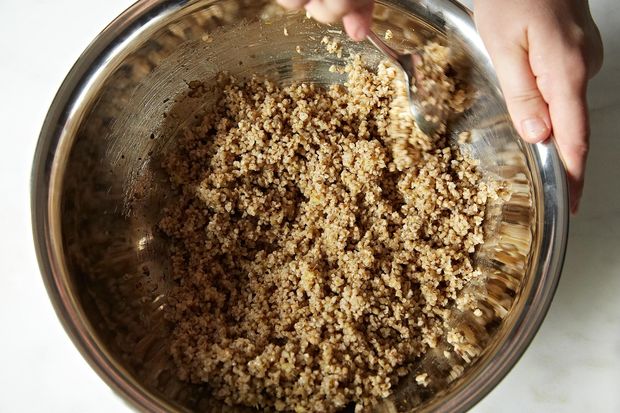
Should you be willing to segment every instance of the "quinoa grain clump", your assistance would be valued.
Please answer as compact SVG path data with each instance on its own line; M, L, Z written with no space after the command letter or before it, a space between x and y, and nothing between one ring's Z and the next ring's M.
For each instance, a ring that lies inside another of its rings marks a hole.
M172 354L181 380L208 384L216 397L227 403L301 412L333 412L354 402L357 412L371 408L376 401L389 395L401 377L409 373L408 365L449 335L456 355L468 348L463 337L450 330L447 321L457 309L475 308L472 297L462 290L481 276L472 259L477 246L483 242L482 226L487 198L495 194L482 180L476 166L442 137L429 138L417 129L407 110L404 94L395 69L384 62L371 71L358 56L344 68L348 82L326 88L304 83L284 87L256 75L244 83L227 76L220 76L221 100L196 123L182 130L177 145L163 163L180 197L166 212L159 226L172 241L174 287L165 311L173 326ZM462 111L461 88L447 77L456 97L452 111ZM431 378L421 373L416 380L426 386ZM191 93L199 93L203 85L193 84ZM337 54L341 49L327 42Z

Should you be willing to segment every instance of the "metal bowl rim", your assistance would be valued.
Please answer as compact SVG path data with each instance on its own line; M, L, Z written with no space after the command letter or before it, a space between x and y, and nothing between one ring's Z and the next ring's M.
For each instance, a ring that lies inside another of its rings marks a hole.
M141 27L154 16L168 10L176 10L194 2L185 0L142 0L131 6L110 23L85 50L67 75L53 101L43 124L35 152L31 177L31 214L36 254L44 283L58 318L69 336L84 358L105 382L134 407L144 411L165 411L180 410L179 406L169 403L147 390L132 378L130 374L111 357L92 332L88 322L82 315L80 305L71 298L72 294L63 279L64 269L54 251L56 247L50 229L53 219L49 210L51 198L59 195L50 189L58 147L65 135L63 127L73 121L72 114L81 104L81 93L98 74L97 68L104 64L123 40L121 36L136 27ZM569 218L567 178L555 145L549 141L528 146L545 180L545 184L536 198L544 200L538 214L538 224L541 229L540 248L548 253L540 257L536 274L541 280L525 303L525 309L510 332L511 340L507 338L469 387L460 389L442 406L428 405L429 410L451 412L468 410L483 398L506 376L523 354L533 339L546 315L558 284L566 250ZM454 0L426 0L434 3L447 4L457 9L473 24L472 12ZM489 58L483 49L481 54Z

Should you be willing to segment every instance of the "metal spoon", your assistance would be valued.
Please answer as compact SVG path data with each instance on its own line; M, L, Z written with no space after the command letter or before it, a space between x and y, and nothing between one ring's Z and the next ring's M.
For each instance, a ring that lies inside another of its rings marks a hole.
M373 45L393 62L398 67L403 71L405 80L410 109L413 116L417 124L421 131L430 136L439 128L440 122L443 117L438 107L429 103L433 91L420 86L420 73L416 71L416 63L421 62L423 58L418 54L413 53L407 54L402 54L396 51L389 46L378 36L372 30L366 37Z

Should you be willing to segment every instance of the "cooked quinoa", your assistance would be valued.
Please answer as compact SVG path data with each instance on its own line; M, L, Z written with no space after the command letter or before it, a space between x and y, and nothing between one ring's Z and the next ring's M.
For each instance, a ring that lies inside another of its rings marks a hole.
M418 130L410 116L397 71L386 62L369 69L358 56L344 68L348 82L327 88L301 83L284 86L256 75L246 82L222 75L217 82L222 94L219 102L193 125L182 130L164 165L180 197L166 212L159 226L172 241L172 271L175 285L165 312L173 325L172 354L181 380L208 384L215 396L225 402L281 411L332 412L354 403L357 412L371 408L379 399L389 396L399 379L411 372L411 363L443 340L454 344L453 353L467 361L476 355L464 338L450 329L448 321L455 311L477 308L475 301L463 288L482 277L472 258L483 239L482 227L487 199L496 193L483 181L475 163L464 156L442 136L428 137ZM452 112L464 110L463 88L458 81L444 74ZM194 81L189 92L194 97L206 92L207 86ZM442 49L435 66L449 72ZM426 387L431 376L418 372L415 380ZM326 41L337 54L342 50Z

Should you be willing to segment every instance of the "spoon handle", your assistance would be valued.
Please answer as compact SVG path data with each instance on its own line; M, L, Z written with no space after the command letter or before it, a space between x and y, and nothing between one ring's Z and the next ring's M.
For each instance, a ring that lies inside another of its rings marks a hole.
M389 46L378 36L372 31L370 31L367 38L375 47L381 51L395 63L400 64L400 60L399 62L400 55L393 49Z

